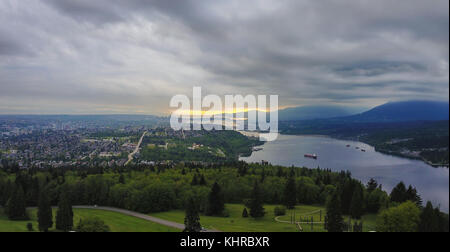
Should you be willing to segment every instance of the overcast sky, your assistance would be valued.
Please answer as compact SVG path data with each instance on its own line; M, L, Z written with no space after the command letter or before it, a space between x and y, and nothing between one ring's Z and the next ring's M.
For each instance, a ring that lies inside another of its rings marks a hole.
M174 94L192 94L192 86L202 86L205 94L279 94L280 106L335 104L368 107L395 100L424 99L449 100L449 0L353 0L272 0L213 0L195 1L107 0L0 0L0 113L139 113L156 114L167 113L170 99Z

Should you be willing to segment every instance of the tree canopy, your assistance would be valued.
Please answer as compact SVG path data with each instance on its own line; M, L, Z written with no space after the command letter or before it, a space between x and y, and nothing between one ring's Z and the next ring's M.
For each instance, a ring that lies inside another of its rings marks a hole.
M414 202L408 201L396 207L392 207L381 212L378 217L377 222L377 231L382 232L417 232L420 220L420 210Z

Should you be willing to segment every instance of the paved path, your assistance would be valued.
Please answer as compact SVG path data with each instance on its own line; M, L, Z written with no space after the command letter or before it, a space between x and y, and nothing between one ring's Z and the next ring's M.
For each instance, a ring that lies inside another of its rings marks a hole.
M89 209L102 210L116 212L135 217L149 221L160 224L165 226L174 228L182 230L186 227L182 224L177 223L150 216L143 214L127 210L117 208L109 207L105 207L85 206L73 206L73 208L80 209Z
M180 230L184 230L185 228L186 227L182 224L158 218L143 214L123 209L116 208L112 207L90 206L73 206L73 208L78 209L89 209L102 210L116 212L142 219L156 223L169 227L175 228ZM220 232L220 231L213 229L215 230L207 230L205 229L201 231L204 232Z
M134 155L139 151L140 146L142 143L144 137L147 132L146 130L141 137L134 151L128 155L128 160L125 164L125 166L129 164L134 159Z
M154 217L136 212L130 211L128 210L111 207L93 206L83 206L79 205L81 206L71 206L75 209L88 209L99 210L110 211L119 213L138 218L142 219L163 225L169 227L176 228L174 229L184 230L185 226L182 224ZM214 229L208 230L205 229L200 232L222 232ZM37 207L27 207L27 209L37 209ZM58 208L55 206L53 206L53 208ZM1 210L2 206L0 206Z

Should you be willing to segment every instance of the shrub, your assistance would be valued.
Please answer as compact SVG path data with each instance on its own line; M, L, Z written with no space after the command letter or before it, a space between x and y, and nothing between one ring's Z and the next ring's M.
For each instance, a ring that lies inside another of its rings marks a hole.
M286 215L286 207L282 206L277 206L276 208L275 206L274 212L275 216L282 216Z
M27 223L27 229L30 233L31 232L33 231L33 227L32 223Z
M247 208L244 208L242 215L243 218L248 218L248 213Z
M223 210L220 216L223 217L227 218L230 217L230 212L226 209L224 210Z
M110 230L109 226L107 226L104 222L104 221L97 217L87 217L87 218L80 220L80 221L76 229L77 232L109 232Z

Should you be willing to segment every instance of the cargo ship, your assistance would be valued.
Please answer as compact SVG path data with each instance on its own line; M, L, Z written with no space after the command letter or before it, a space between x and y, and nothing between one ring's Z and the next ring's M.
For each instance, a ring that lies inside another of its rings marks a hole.
M255 152L263 150L263 148L259 147L253 147L253 151L255 151Z
M307 158L317 159L319 157L315 154L305 154L304 157Z

